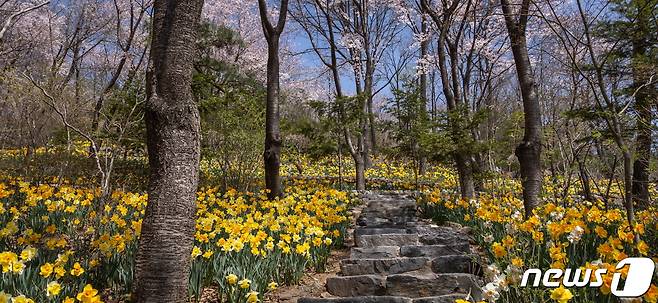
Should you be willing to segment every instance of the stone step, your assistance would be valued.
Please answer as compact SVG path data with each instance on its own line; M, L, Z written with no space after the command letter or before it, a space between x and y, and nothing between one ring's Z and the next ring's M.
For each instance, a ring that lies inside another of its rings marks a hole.
M354 247L351 249L350 258L353 259L372 259L389 258L400 257L400 247L396 246L378 246L376 247Z
M478 279L474 275L462 273L435 274L433 273L404 273L385 276L381 275L371 275L339 276L327 278L326 285L327 291L332 295L340 297L381 296L392 296L412 298L423 298L459 294L471 293L474 298L481 298Z
M432 297L418 298L412 300L412 303L453 303L458 299L462 299L466 298L469 294L449 294L451 295L436 296Z
M417 234L380 234L378 235L364 235L357 238L355 242L356 246L361 247L391 246L419 245L419 238Z
M476 298L481 297L478 280L474 275L461 273L449 273L447 274L399 274L386 276L385 285L385 293L389 295L415 298L419 298L457 294L471 293Z
M431 265L432 271L436 273L469 273L477 275L481 275L482 269L480 265L477 261L478 258L477 255L471 254L469 255L446 255L437 257L431 260Z
M364 235L368 235L389 234L408 234L407 229L403 228L378 228L364 227L360 227L355 229L353 233L354 235L354 239L358 239L360 237Z
M406 194L393 194L367 193L362 198L367 204L356 213L356 227L349 233L355 245L351 250L350 259L341 260L339 276L329 277L326 281L326 289L333 298L301 298L297 302L304 303L452 303L458 299L465 299L468 295L477 300L481 299L480 281L476 275L482 271L476 255L470 254L469 238L464 229L433 225L429 220L419 219L415 198Z
M468 294L455 294L453 295L449 295L430 297L411 299L411 298L391 296L367 296L357 297L335 298L301 298L296 302L301 303L453 303L458 299L464 299Z
M418 221L418 218L413 215L403 214L384 214L386 215L366 216L361 216L356 220L357 226L364 226L376 228L405 228L409 226L413 223Z
M430 268L430 259L428 258L418 257L420 258L396 258L374 259L345 259L340 261L340 274L344 276L379 274L398 274Z
M410 298L389 296L362 296L360 297L334 298L302 298L297 301L299 303L411 303L415 302Z
M407 228L407 233L415 233L419 234L419 238L421 243L428 245L451 245L465 243L469 243L468 235L459 231L456 231L450 228L446 227L433 226L425 224L421 224L416 226L411 226Z
M405 257L427 257L434 258L446 255L465 254L470 252L470 248L468 243L457 245L406 245L400 247L400 256Z
M438 234L437 234L419 234L419 240L422 244L431 245L451 245L464 244L469 245L469 240L467 236L463 235Z
M345 297L372 296L381 296L386 294L386 277L379 275L359 275L357 276L347 276L329 277L326 281L326 287L328 292L334 296Z

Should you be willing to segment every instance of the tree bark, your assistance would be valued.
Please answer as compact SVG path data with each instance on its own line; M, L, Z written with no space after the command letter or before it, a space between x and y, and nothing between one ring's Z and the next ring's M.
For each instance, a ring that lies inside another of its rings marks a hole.
M279 98L280 93L279 72L280 65L279 58L279 39L284 28L288 11L288 0L283 0L280 7L278 21L275 27L269 21L265 0L259 0L259 11L264 34L268 44L267 79L266 102L266 134L264 150L265 181L269 199L274 199L282 195L281 189L280 168L280 153L282 142L280 131Z
M636 96L636 110L638 114L637 121L637 132L635 146L636 159L633 164L632 192L636 203L640 208L644 208L648 207L650 203L649 190L649 164L651 155L652 135L652 115L649 102Z
M523 191L524 207L526 217L532 216L532 210L540 204L540 196L542 185L541 156L541 117L540 106L536 87L528 54L526 35L526 29L530 0L523 0L521 6L517 21L512 13L511 5L508 0L500 0L509 36L523 102L525 127L523 141L516 147L515 154L519 160Z
M279 58L278 54L279 48L279 35L273 35L268 45L267 80L266 111L266 132L264 158L266 187L269 191L268 196L271 199L281 196L280 165L280 151L282 142L280 133L279 122L280 118L279 113Z
M146 124L150 175L148 190L148 204L145 213L136 261L136 281L133 296L134 302L188 302L188 281L190 270L190 256L194 238L196 201L195 194L197 189L200 152L200 116L192 95L191 85L197 28L204 0L161 0L154 3L153 32L152 45L147 80Z
M455 153L455 159L459 177L461 194L462 198L467 199L474 197L475 191L474 181L473 174L473 170L470 164L471 161L464 155L460 153Z
M355 174L356 189L359 190L365 190L365 171L364 158L360 155L357 154L357 156L353 157L355 165L355 170L356 176Z
M583 189L583 194L586 201L594 202L594 200L591 189L590 182L589 174L587 172L584 161L577 158L576 160L578 165L579 173Z
M653 117L652 109L653 105L652 95L656 96L653 85L646 85L651 81L648 77L651 73L650 68L647 63L643 60L647 55L647 50L651 44L648 40L651 35L647 26L647 9L638 8L638 14L636 24L636 32L641 34L634 34L631 39L632 45L632 58L631 58L633 78L633 87L637 89L635 96L635 110L637 114L637 120L636 124L637 132L635 146L636 159L633 164L633 169L632 192L635 201L640 208L646 208L650 205L649 184L649 164L651 156Z
M420 74L419 85L421 100L419 111L420 114L418 118L421 119L426 119L427 115L427 109L426 109L428 97L427 94L427 86L428 82L427 75L427 70L425 67ZM416 138L416 146L418 146L418 175L422 176L426 173L427 165L427 157L422 149L420 145L420 138ZM420 45L420 59L423 60L427 57L429 45L428 37L424 37L425 40L422 41ZM421 33L426 36L428 29L426 16L422 14L421 19Z

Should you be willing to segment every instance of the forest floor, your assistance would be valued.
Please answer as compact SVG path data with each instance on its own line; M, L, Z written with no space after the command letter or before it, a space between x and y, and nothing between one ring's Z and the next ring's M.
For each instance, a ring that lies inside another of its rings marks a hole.
M333 250L329 259L325 272L308 271L304 276L298 285L288 285L279 287L277 290L267 295L264 302L269 303L296 303L298 298L305 297L313 297L320 298L331 297L325 287L327 278L336 276L340 269L340 260L349 258L350 252L350 247L346 247L340 250Z

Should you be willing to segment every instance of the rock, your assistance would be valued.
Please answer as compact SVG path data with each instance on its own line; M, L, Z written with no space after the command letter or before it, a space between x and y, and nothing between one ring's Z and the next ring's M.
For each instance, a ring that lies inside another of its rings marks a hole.
M445 255L450 255L466 253L471 249L467 243L460 245L408 245L400 247L400 256L407 257L429 257L433 258Z
M420 242L417 234L380 234L378 235L365 235L361 236L356 239L356 246L363 247L390 246L416 245Z
M481 267L476 261L478 256L474 255L445 255L434 258L431 263L431 267L433 272L438 273L469 273L477 275L481 273Z
M412 303L412 299L402 297L384 296L363 296L361 297L339 298L314 299L312 298L302 298L297 301L299 303Z
M359 226L367 226L382 227L391 226L394 224L390 220L385 218L379 217L370 216L370 217L366 216L362 216L357 219L356 224Z
M419 270L428 267L430 259L428 258L388 258L386 259L347 259L341 261L341 274L346 276L355 275L378 274L395 274L409 272Z
M359 275L356 276L329 277L326 282L328 292L335 296L346 297L364 296L385 295L385 284L386 278L378 275Z
M450 294L452 295L447 295L431 297L428 297L413 299L413 303L453 303L458 299L463 299L467 297L469 295L465 294Z
M354 238L357 239L361 236L366 235L392 234L407 234L406 229L400 228L378 228L362 227L354 230Z
M405 274L391 275L386 278L386 294L390 295L417 298L447 295L459 293L471 293L479 292L479 286L475 276L469 274L457 273L452 273L448 274L427 274L421 275Z
M392 258L400 256L400 247L396 246L380 246L376 247L370 247L366 248L360 247L352 247L350 257L352 259L367 259L388 258Z
M443 224L446 226L455 229L459 230L460 229L463 227L462 225L456 222L455 222L448 221Z

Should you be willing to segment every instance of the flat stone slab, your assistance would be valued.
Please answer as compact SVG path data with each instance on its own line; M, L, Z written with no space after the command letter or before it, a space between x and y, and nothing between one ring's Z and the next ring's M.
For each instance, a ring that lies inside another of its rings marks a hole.
M454 234L420 234L419 239L422 244L431 245L449 245L466 244L471 243L466 235Z
M407 257L429 257L434 258L446 255L451 255L467 253L469 252L470 248L468 243L458 245L408 245L400 247L400 256Z
M390 219L381 217L375 217L361 216L356 220L356 224L359 226L383 227L386 227L394 225L394 224Z
M430 258L398 258L376 259L348 259L342 260L340 265L341 269L340 273L345 276L375 274L396 274L420 270L424 268L429 268Z
M376 247L354 247L351 249L350 258L353 259L368 259L389 258L400 257L400 247L396 246L378 246Z
M378 275L359 275L357 276L349 276L329 277L326 282L327 290L330 294L341 297L373 296L385 295L386 277Z
M354 239L357 239L365 235L369 235L390 234L407 234L407 230L403 228L385 228L387 227L382 228L360 227L355 229L353 233L354 235Z
M433 259L431 263L431 267L433 272L438 273L469 273L479 275L481 272L481 266L477 262L477 255L450 255L440 256Z
M377 235L363 235L356 239L356 246L361 247L391 246L415 245L419 244L419 239L417 234L381 234Z
M413 303L413 299L403 297L385 296L363 296L361 297L337 298L302 298L297 301L299 303Z
M386 293L387 295L417 298L439 296L455 294L472 293L477 293L479 297L479 286L476 277L470 274L456 273L448 274L433 274L419 275L405 274L389 275L386 280Z
M467 297L467 294L451 294L453 295L448 295L438 296L432 297L418 298L412 300L413 303L453 303L458 299L463 299Z

